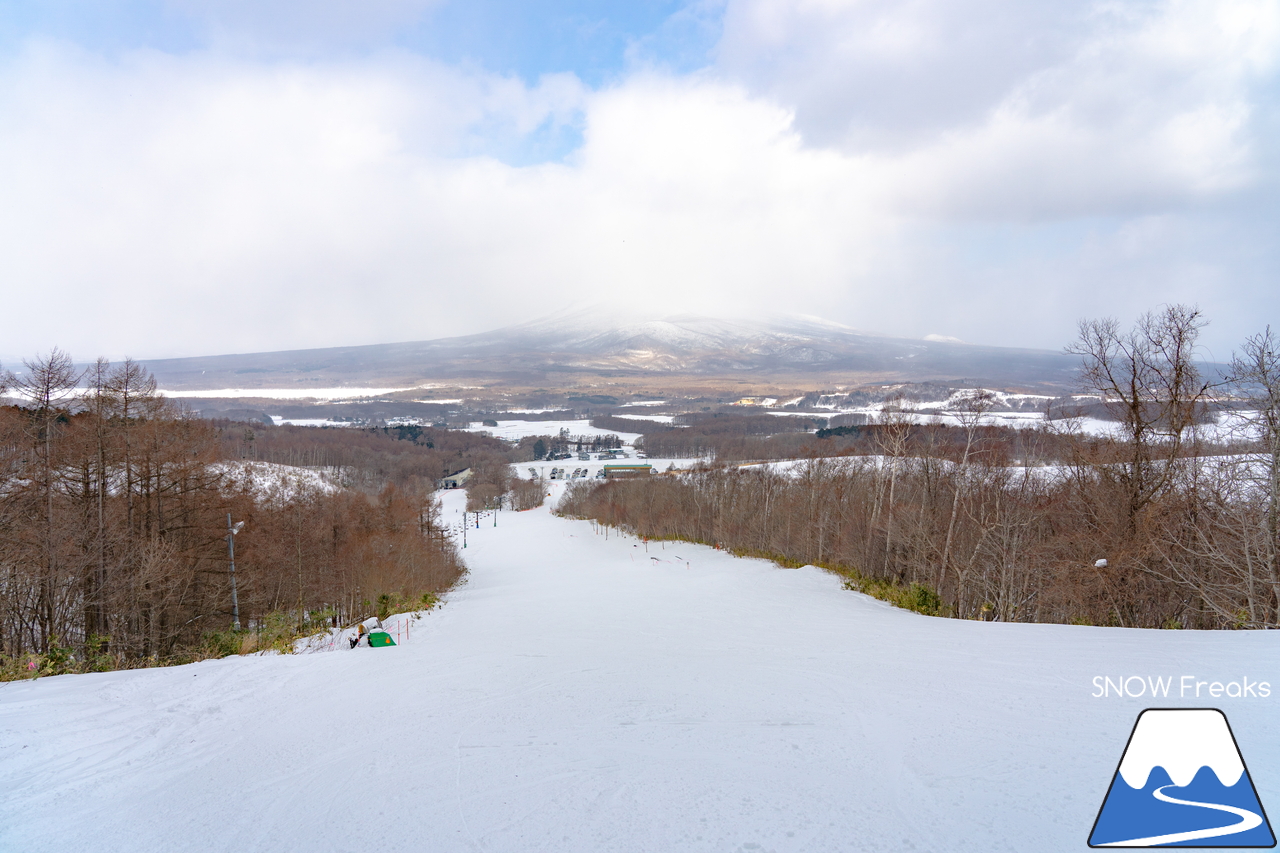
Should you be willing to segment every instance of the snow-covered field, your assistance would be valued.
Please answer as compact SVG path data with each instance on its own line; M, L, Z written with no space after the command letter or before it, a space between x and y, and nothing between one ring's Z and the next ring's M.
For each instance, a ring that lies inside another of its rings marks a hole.
M398 647L288 656L234 658L169 669L55 677L0 685L0 849L7 851L501 851L1082 851L1137 714L1145 707L1221 707L1227 714L1264 806L1280 812L1280 730L1274 723L1280 685L1280 633L1159 631L960 622L919 616L842 589L839 579L813 568L787 570L702 547L596 535L589 523L556 519L545 509L503 514L468 533L469 578ZM1096 676L1173 676L1169 698L1094 698ZM1178 698L1178 677L1202 681L1269 681L1271 698ZM445 516L458 516L463 494L445 494Z
M640 437L640 433L626 433L592 427L588 419L575 420L528 421L522 420L497 420L497 427L485 426L479 421L471 422L467 429L474 432L485 432L495 437L509 441L515 441L528 436L550 435L555 436L563 429L567 429L570 436L593 436L616 435L625 443L630 444Z
M328 418L288 418L277 415L270 415L275 426L284 425L314 427L355 427L364 425L358 422L344 421L334 421Z
M1069 428L1091 435L1107 436L1120 434L1120 426L1117 422L1088 417L1074 419L1069 425L1065 420L1047 421L1041 412L988 412L978 420L981 426L1001 426L1015 428L1033 428L1048 424L1059 430L1065 431ZM951 426L963 426L964 422L959 414L935 406L929 407L923 405L917 408L893 413L894 418L901 421L919 424L939 424ZM837 409L821 412L774 410L764 410L768 414L781 417L834 417L840 415L865 415L872 424L878 422L884 415L880 406Z
M613 417L624 419L647 421L670 424L674 421L675 415L653 414L642 413L615 413Z
M291 388L235 388L200 390L167 390L161 389L158 393L171 398L253 398L287 400L321 399L331 401L362 398L409 391L421 391L441 386L429 385L373 388L369 387Z

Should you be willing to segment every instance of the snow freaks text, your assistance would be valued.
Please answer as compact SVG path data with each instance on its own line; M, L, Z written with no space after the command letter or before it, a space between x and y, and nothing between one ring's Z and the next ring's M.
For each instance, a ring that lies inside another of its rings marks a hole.
M1171 676L1132 676L1096 676L1092 679L1093 689L1091 696L1095 698L1151 698L1218 699L1222 698L1239 699L1265 699L1271 696L1270 682L1254 680L1246 676L1234 680L1224 681L1200 679L1193 675Z

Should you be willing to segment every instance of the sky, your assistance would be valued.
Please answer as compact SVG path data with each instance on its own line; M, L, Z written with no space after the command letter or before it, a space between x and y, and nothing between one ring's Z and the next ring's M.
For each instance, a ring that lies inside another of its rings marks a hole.
M77 357L148 358L419 340L474 333L592 304L614 310L724 315L811 314L864 330L902 336L948 335L976 343L1057 349L1072 341L1079 319L1112 316L1125 323L1167 302L1197 303L1208 319L1205 355L1218 360L1280 315L1280 0L1042 0L539 0L0 0L0 357L7 366L57 345Z

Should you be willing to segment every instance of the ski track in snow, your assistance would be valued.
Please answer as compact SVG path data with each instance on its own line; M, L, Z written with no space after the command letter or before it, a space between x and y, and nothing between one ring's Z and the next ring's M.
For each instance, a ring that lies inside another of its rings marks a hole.
M789 570L698 546L597 535L587 522L556 519L545 509L501 515L468 532L469 577L396 648L227 659L174 668L58 677L0 685L0 850L33 853L87 849L113 851L544 851L1049 851L1082 849L1137 714L1148 701L1090 698L1095 674L1170 673L1280 680L1275 671L1277 632L1194 632L976 623L922 617L842 589L839 579L813 568ZM1226 705L1264 804L1280 790L1280 741L1272 724L1275 699ZM463 493L445 493L445 521L454 522Z

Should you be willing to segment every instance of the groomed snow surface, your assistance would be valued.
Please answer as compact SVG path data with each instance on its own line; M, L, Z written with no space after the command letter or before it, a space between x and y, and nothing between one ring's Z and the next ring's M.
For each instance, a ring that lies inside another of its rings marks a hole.
M557 519L546 508L487 519L468 535L469 578L398 647L227 659L174 668L58 677L0 685L0 846L5 851L479 851L1081 851L1144 699L1092 698L1094 676L1150 675L1279 681L1276 632L1208 633L964 622L919 616L842 589L839 579L814 568L789 570L702 547L597 535L589 523ZM1222 700L1264 805L1280 811L1280 738L1274 699ZM462 492L446 493L445 516L458 516ZM1169 697L1154 705L1197 707L1207 701Z

